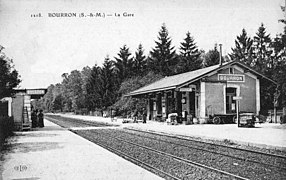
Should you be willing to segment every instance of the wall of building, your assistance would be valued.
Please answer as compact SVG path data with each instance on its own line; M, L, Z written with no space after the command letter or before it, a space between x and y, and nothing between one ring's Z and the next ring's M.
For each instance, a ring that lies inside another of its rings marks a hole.
M12 103L12 113L14 120L14 126L16 130L20 130L22 129L23 113L24 100L24 96L20 95L16 95L16 96L17 97L13 98Z
M252 112L256 113L256 108L257 110L256 103L256 76L252 74L248 73L244 73L244 71L241 67L234 66L234 74L244 75L244 82L227 82L226 84L220 83L220 85L210 85L208 84L206 88L207 92L206 97L207 101L206 104L206 108L208 105L217 104L216 101L220 107L216 107L215 110L217 112L221 112L226 113L224 112L226 111L221 108L225 109L225 102L221 102L223 101L221 100L225 98L225 92L223 92L226 87L232 87L237 88L237 96L241 96L242 98L240 101L240 111L247 112ZM207 80L212 81L217 81L218 79L218 74L229 74L229 69L227 68L223 70L222 70L218 73L216 73L207 78ZM223 106L220 104L223 103ZM216 83L211 83L214 84Z
M26 107L28 112L28 120L32 119L31 118L31 96L29 95L25 95L24 98L24 107ZM30 121L26 122L24 123L30 123Z
M251 77L250 77L246 75L245 78L245 83L241 84L241 94L242 100L240 100L240 111L249 112L256 112L256 80Z
M208 115L219 114L223 114L224 112L224 93L223 89L225 84L221 83L206 83L206 91L205 89L206 103L205 107L206 109L206 117L210 116Z

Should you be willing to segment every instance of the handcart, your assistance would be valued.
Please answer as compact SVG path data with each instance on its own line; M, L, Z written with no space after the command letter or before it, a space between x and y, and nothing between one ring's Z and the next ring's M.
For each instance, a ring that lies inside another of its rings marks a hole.
M255 114L253 113L243 113L239 115L238 127L255 127Z
M234 113L230 113L232 114L215 114L212 116L210 116L211 122L214 124L230 124L235 123L236 114Z
M179 123L177 122L178 114L176 113L171 113L170 115L169 113L167 120L166 119L167 123L167 124L176 125Z

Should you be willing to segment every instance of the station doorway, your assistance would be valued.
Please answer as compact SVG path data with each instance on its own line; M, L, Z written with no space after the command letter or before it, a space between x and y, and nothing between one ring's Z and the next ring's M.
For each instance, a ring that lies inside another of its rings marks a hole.
M227 114L231 113L235 113L236 111L236 101L232 98L235 97L237 94L237 89L232 87L228 87L227 89L226 87L226 112Z
M196 104L196 100L197 102L194 90L193 92L189 92L189 114L193 115L192 116L192 117L196 117L196 108L197 110Z

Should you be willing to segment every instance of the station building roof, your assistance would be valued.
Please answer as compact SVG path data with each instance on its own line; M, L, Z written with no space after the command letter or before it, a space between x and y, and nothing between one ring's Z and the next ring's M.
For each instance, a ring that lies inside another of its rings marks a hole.
M224 63L221 65L219 64L204 68L193 71L188 72L171 76L166 77L159 80L155 82L143 87L129 93L127 96L132 96L149 93L166 90L169 90L178 88L196 81L207 76L209 74L220 70L233 65L237 65L243 67L252 73L259 77L264 78L276 84L276 82L258 72L254 70L250 67L241 62L237 61L232 61Z

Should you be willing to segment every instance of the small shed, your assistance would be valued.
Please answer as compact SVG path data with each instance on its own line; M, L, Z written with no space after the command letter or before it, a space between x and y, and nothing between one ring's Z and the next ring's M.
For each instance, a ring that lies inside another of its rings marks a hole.
M31 127L31 109L32 111L31 104L31 100L34 99L39 99L45 95L47 91L47 89L42 88L40 89L16 89L16 94L12 97L7 97L2 99L3 103L4 101L6 105L5 109L4 107L1 108L8 112L3 113L9 116L13 116L14 122L14 126L15 130L21 130L30 129Z

